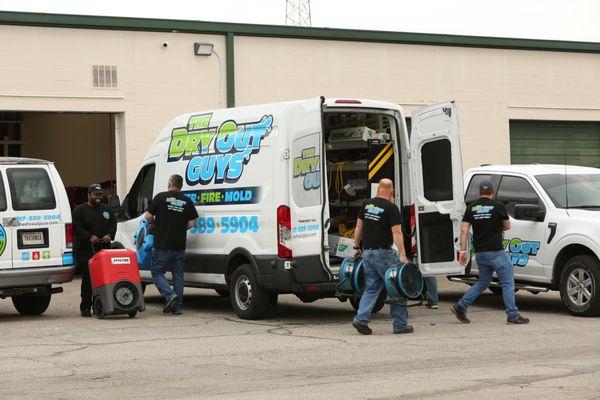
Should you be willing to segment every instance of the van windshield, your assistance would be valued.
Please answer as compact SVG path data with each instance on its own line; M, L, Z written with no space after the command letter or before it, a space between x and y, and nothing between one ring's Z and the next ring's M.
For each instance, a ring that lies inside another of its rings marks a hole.
M557 208L571 208L600 209L600 174L546 174L544 175L535 175L536 178Z

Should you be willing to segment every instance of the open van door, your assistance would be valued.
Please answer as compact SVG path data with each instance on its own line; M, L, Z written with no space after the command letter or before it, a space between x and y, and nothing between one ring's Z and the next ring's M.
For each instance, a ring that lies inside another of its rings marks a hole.
M417 109L412 113L411 146L411 155L410 159L415 196L414 200L416 229L418 264L424 275L462 274L462 268L458 260L461 222L465 207L464 202L462 167L456 107L455 102L446 102Z
M323 98L317 98L291 104L288 113L291 145L290 154L290 203L291 237L289 248L292 252L292 257L295 263L295 278L300 283L331 281L332 275L328 267L329 262L327 249L328 243L325 225L329 218L329 211L327 206L327 190L325 190L325 172L324 147L322 127L322 112Z

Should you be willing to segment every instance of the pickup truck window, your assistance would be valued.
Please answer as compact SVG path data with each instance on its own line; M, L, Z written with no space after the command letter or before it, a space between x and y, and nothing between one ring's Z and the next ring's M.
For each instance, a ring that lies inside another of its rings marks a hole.
M543 204L535 191L526 179L520 177L508 176L504 175L502 178L495 199L504 203L510 216L514 217L514 206L517 204L536 204L543 208Z
M557 208L585 208L596 209L600 208L600 174L561 174L545 174L534 176Z
M465 204L469 204L479 199L479 186L481 182L487 180L491 180L491 174L479 174L473 176L470 181L465 195Z

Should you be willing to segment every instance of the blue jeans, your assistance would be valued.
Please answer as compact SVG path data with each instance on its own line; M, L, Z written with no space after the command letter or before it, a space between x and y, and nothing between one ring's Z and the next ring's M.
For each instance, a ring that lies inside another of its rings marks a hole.
M386 270L399 262L397 253L383 249L381 250L365 250L363 254L363 264L365 279L365 289L359 304L359 309L354 320L364 325L368 324L371 319L371 314L381 291L383 289ZM390 308L393 319L393 329L398 330L403 329L407 323L407 316L406 299L401 298L399 304L390 303Z
M503 249L499 251L483 252L475 253L476 260L479 273L479 279L458 302L459 306L466 310L476 299L482 292L488 288L491 281L494 270L500 281L502 288L503 299L507 316L511 317L519 313L515 301L515 288L512 262L507 254Z
M427 304L430 305L437 305L438 303L438 290L437 281L436 277L425 277L424 282L427 288Z
M152 264L151 271L154 283L162 296L167 300L171 298L175 293L178 297L177 303L173 308L174 312L182 309L183 304L184 270L184 259L185 251L179 251L161 250L155 248L152 254ZM173 290L165 276L166 268L170 268L172 275Z

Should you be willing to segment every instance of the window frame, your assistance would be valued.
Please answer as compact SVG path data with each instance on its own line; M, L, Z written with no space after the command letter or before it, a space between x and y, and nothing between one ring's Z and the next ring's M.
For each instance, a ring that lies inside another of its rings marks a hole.
M150 170L154 170L154 176L152 184L152 193L154 196L154 185L156 177L156 163L153 162L145 165L141 168L123 202L122 206L125 216L126 220L129 220L137 218L145 212L145 210L138 214L133 217L130 213L130 208L132 191L137 187L137 191L134 205L137 206L139 200L139 196L142 192L144 181ZM147 200L149 202L153 199L151 198Z
M494 179L494 174L492 173L476 173L471 176L467 185L464 196L464 200L467 205L480 198L479 197L479 196L475 199L471 201L467 201L467 196L471 187L472 184L475 177L486 176L488 177L487 180L492 181L493 177ZM477 194L479 190L480 189L477 189Z

